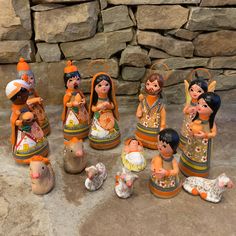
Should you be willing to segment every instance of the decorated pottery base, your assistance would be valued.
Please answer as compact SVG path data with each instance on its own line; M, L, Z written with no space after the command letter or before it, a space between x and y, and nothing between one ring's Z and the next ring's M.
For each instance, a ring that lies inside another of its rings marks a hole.
M69 130L64 128L64 139L68 141L75 137L75 138L80 139L84 139L88 137L89 131L89 127L87 126L82 129L78 130L73 130L75 131Z
M89 143L92 148L99 150L105 150L114 148L120 144L120 133L118 136L113 139L97 139L89 135Z

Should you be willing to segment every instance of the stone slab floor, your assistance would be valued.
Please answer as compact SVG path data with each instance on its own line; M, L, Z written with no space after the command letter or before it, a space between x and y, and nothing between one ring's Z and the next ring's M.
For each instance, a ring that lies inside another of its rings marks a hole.
M148 165L144 172L138 174L139 178L135 184L134 194L130 199L124 200L117 197L114 192L114 177L117 171L121 169L121 162L120 157L122 145L112 150L106 151L97 151L90 148L86 139L85 148L89 157L89 164L94 164L101 160L108 168L108 178L101 189L96 192L87 192L84 186L85 173L78 175L70 175L65 173L63 169L63 138L60 119L61 107L47 107L52 128L52 132L49 138L51 152L50 157L56 176L56 185L52 192L44 196L39 196L32 194L30 184L29 171L27 167L17 165L12 158L9 142L10 129L9 124L9 111L1 110L1 129L0 151L0 235L63 235L80 235L84 236L97 235L120 235L124 236L135 235L149 236L158 235L236 235L236 188L226 191L221 204L214 204L206 202L197 197L192 196L183 191L173 199L164 200L155 198L149 191L147 186L149 175L150 161L157 151L146 150ZM224 171L236 183L236 155L235 151L236 129L236 104L230 105L223 104L217 117L218 135L214 141L214 156L212 162L211 177L214 178ZM122 141L133 133L135 126L135 118L134 114L136 105L124 104L120 107L121 118L120 125L122 133ZM182 118L182 106L167 105L168 126L179 130Z

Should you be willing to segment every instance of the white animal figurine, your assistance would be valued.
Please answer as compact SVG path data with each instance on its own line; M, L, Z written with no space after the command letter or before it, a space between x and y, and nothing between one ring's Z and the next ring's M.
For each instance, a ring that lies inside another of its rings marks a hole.
M32 158L25 160L26 164L30 164L30 171L31 183L32 191L34 194L41 195L45 194L51 191L53 188L55 184L55 180L54 173L52 167L48 158L45 158L41 156L33 156Z
M87 178L85 181L85 187L90 191L94 191L100 188L103 184L103 183L107 177L107 172L104 164L100 162L101 163L97 163L96 166L91 166L86 168L85 170L87 174Z
M188 192L193 195L200 195L201 198L207 201L211 202L216 203L220 202L224 191L228 188L232 188L233 186L233 182L227 177L225 173L221 174L217 178L212 180L199 177L193 177L193 176L186 178L186 179L183 184L183 188Z
M138 177L137 175L132 173L128 170L126 168L122 168L122 173L118 172L116 176L116 180L115 191L118 196L118 197L123 198L127 198L131 196L133 192L133 188L134 182Z

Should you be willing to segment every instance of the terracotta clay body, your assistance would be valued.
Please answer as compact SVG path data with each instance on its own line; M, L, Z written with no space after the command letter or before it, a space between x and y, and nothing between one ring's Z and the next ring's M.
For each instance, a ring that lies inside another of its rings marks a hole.
M88 122L89 124L88 117L89 119L86 103L86 99L83 93L79 88L81 82L81 78L79 73L77 67L73 65L71 61L67 61L67 66L64 70L64 79L66 90L63 100L63 111L62 116L64 135L64 140L69 140L75 137L79 139L87 138L89 129Z
M181 190L181 182L179 176L179 170L177 161L172 154L175 154L179 143L179 137L177 132L172 129L168 128L161 131L158 136L158 147L159 155L158 155L152 159L151 166L152 175L151 176L149 186L151 192L156 196L162 198L170 198L176 196Z
M50 128L49 121L44 108L43 104L43 100L38 94L35 88L35 79L34 75L27 62L24 61L24 58L20 58L20 59L17 65L18 77L26 82L29 86L29 97L27 101L27 104L35 116L37 121L37 122L42 129L44 133L44 135L48 135L50 132Z
M48 158L45 158L41 156L34 156L30 159L26 160L26 164L30 164L30 172L32 191L33 193L38 195L42 195L47 193L50 192L53 188L55 184L55 180L54 173L52 167Z
M232 188L233 186L233 182L223 173L215 179L209 180L211 179L207 179L200 177L190 177L186 178L183 184L183 188L188 192L193 195L200 195L201 198L207 201L214 202L212 203L217 203L221 201L223 194L223 192L227 190L225 189Z
M95 75L92 80L90 101L89 110L90 118L92 119L92 123L90 128L89 137L90 144L92 148L99 149L108 149L113 148L120 143L120 133L118 123L117 121L119 117L118 108L116 101L115 90L114 84L111 78L108 74L102 72Z
M144 152L142 143L134 138L130 138L126 140L125 145L122 151L122 157L121 155L122 161L124 166L131 171L135 171L138 172L144 170L146 166L146 161L144 157Z
M34 116L26 102L28 99L29 89L28 85L25 81L21 80L14 80L7 84L6 90L6 94L9 99L13 102L12 106L11 123L11 129L12 131L11 138L13 154L16 162L24 164L24 160L25 160L35 155L42 155L47 156L49 149L47 138L45 137L43 132Z
M195 117L190 125L188 139L180 159L179 166L182 173L186 176L193 176L206 177L209 175L210 163L212 152L212 139L217 135L216 125L214 121L215 120L215 116L220 106L221 102L220 97L216 94L212 92L207 92L199 96L198 100L198 104L196 108L197 112Z
M164 81L161 75L157 73L154 73L147 78L145 85L145 90L147 93L146 97L142 95L139 97L140 102L136 114L138 121L135 134L136 139L140 141L143 145L145 147L152 149L157 149L157 136L160 131L166 127L166 112L161 97L161 93Z
M102 163L97 163L96 166L91 166L86 168L85 170L87 174L87 178L85 181L85 186L89 191L93 191L97 190L102 186L104 181L106 180L107 176L107 172L104 164Z
M78 139L74 137L69 141L65 141L64 144L64 167L65 171L72 174L76 174L79 173L85 169L87 163L87 159L85 154L84 151L83 145L83 141Z
M135 180L139 177L128 170L124 168L122 170L122 173L118 172L116 176L115 191L118 197L121 198L128 198L133 194L134 184Z

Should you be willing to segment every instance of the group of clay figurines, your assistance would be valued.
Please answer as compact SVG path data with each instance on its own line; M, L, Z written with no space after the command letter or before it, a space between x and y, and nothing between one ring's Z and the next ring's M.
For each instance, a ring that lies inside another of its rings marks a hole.
M153 72L147 78L145 84L145 94L139 94L139 103L136 114L138 121L134 137L128 138L125 142L121 157L124 167L121 173L117 173L116 178L115 191L120 198L130 197L133 191L133 183L138 176L131 171L138 172L144 170L146 163L143 147L156 150L160 153L151 160L151 175L149 183L150 190L156 197L167 198L173 197L179 193L183 185L184 189L194 195L200 195L203 199L215 202L220 202L223 190L233 187L232 181L224 174L212 181L202 177L208 177L210 165L212 138L216 136L215 116L221 104L220 97L214 93L215 81L211 82L209 78L198 75L198 70L204 70L200 68L191 73L189 82L185 80L186 104L183 111L185 115L180 138L176 131L170 128L166 128L166 113L162 97L162 88L165 80L160 73ZM78 174L85 169L87 176L85 187L91 191L99 189L108 175L103 162L86 168L87 162L83 147L83 139L88 137L90 146L95 149L102 150L114 148L120 143L120 133L118 123L119 116L115 93L115 85L109 74L102 72L95 74L92 79L89 108L87 108L86 100L83 92L79 89L81 78L77 67L69 60L64 70L64 80L66 91L63 100L63 111L62 115L64 138L64 167L67 173ZM36 194L44 194L50 191L54 185L54 174L50 162L47 157L49 150L47 136L50 132L50 126L43 106L42 99L35 90L35 78L28 64L24 59L20 58L17 68L18 72L18 78L8 83L6 87L6 95L12 102L11 128L12 132L11 136L13 155L17 163L30 164L30 173L32 184L32 191ZM179 164L174 157L178 147L182 152ZM179 177L180 170L187 178L183 184Z

